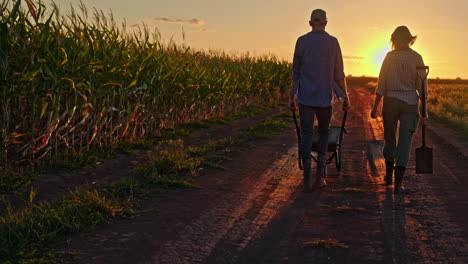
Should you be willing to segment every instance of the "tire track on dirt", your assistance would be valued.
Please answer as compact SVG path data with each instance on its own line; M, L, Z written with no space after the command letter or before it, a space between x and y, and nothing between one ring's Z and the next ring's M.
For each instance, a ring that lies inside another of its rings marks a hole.
M253 191L274 162L273 167L281 167L281 163L275 163L289 155L288 151L294 143L290 140L294 134L292 129L283 132L269 141L261 140L257 142L247 150L234 154L231 161L226 161L224 165L227 170L208 169L198 178L194 179L195 183L203 188L199 189L181 190L167 190L160 192L157 198L145 201L141 206L144 211L141 215L134 219L125 219L116 222L112 225L98 228L89 233L85 233L73 236L71 244L62 250L80 251L74 259L74 263L130 263L160 263L154 260L154 256L163 250L164 245L168 245L184 235L187 229L194 235L198 232L194 229L199 229L199 237L193 235L192 239L203 241L199 243L199 251L191 252L190 245L186 245L186 255L195 255L204 250L205 241L210 241L213 234L218 235L227 227L221 223L231 217L231 212L242 204L238 199L247 199L246 194L258 192L257 197L253 201L261 201L264 195L268 194L276 188L277 181L265 178L263 192ZM180 261L176 259L174 263L191 261L189 257L182 256ZM203 216L206 221L198 221L197 225L192 224ZM207 214L214 208L220 208L212 214ZM255 204L252 210L256 210L260 204ZM182 250L176 254L183 254ZM190 231L189 226L194 230Z
M344 140L344 163L341 171L337 172L332 164L329 169L328 187L310 194L300 193L293 197L294 201L288 208L279 214L269 226L266 234L252 242L237 262L224 261L220 257L218 262L213 261L207 263L251 263L280 264L327 263L381 263L383 259L383 241L380 229L380 215L374 190L376 185L374 179L367 176L368 141L363 130L363 117L359 110L350 112L347 128L348 132ZM335 239L351 248L304 247L304 243L326 240ZM340 109L334 120L340 121ZM297 167L297 163L290 165Z
M218 203L218 205L198 218L180 232L179 237L163 245L159 253L152 258L157 263L165 264L166 263L176 264L183 263L204 263L218 243L225 236L229 236L232 240L237 241L236 247L238 252L242 251L250 242L260 232L266 227L281 208L288 205L291 201L290 197L302 181L301 177L294 177L294 175L290 175L290 164L295 162L297 158L295 155L297 148L290 148L286 154L276 161L263 173L259 177L254 187L246 192L241 194L237 193L230 195ZM264 195L267 200L258 212L254 219L245 218L254 205L258 203L254 201L259 197ZM270 182L275 179L279 182L275 184L274 191L268 195ZM229 256L235 262L236 256Z

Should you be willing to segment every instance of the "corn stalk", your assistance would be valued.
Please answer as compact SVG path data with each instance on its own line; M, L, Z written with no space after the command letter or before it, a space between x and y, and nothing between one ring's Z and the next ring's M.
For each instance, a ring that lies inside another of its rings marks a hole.
M65 15L61 15L56 5L47 6L41 1L24 0L10 1L1 2L0 24L1 114L0 122L2 168L6 168L10 159L16 165L26 162L35 163L52 160L62 153L80 153L106 144L137 139L147 134L153 134L165 128L176 126L181 123L203 119L234 111L251 104L267 104L276 103L289 85L290 64L273 57L232 56L221 52L205 51L196 51L185 45L178 45L172 42L163 43L157 33L152 34L147 28L129 29L125 25L117 26L112 16L96 10L91 16L84 5L80 5Z

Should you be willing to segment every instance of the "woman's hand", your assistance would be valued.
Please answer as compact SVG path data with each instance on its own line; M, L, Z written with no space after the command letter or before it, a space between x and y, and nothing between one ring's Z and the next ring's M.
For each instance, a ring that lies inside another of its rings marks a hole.
M372 119L376 119L377 117L377 108L374 104L373 110L372 108L371 114L370 114Z
M376 119L377 117L377 115L378 107L382 98L382 95L381 95L377 93L375 99L374 103L373 108L370 115L372 119Z

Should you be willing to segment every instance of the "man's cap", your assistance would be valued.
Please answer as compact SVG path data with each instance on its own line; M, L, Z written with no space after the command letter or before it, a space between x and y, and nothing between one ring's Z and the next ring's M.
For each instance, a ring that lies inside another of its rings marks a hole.
M312 11L311 17L311 21L316 22L322 23L327 21L326 12L324 10L320 9L316 9Z

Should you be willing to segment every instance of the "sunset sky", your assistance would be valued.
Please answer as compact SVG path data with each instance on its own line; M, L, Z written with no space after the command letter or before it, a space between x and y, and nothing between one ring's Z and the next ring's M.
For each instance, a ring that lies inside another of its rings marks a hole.
M172 39L179 43L183 43L182 36L185 31L185 43L193 48L222 50L238 54L248 52L254 55L273 54L286 60L292 60L294 45L299 36L311 30L308 24L311 11L316 8L321 8L327 11L328 21L327 31L339 39L345 62L345 74L356 76L377 76L383 56L390 50L389 37L397 26L406 25L418 38L413 48L423 56L425 63L431 67L430 78L461 78L468 79L468 53L467 49L468 37L466 30L468 26L468 0L395 0L389 1L355 0L289 0L239 0L235 1L221 0L170 0L166 1L156 0L82 0L89 9L93 7L107 11L111 10L119 23L125 18L128 26L135 26L144 22L152 28L157 27L165 40ZM64 11L70 4L79 2L75 0L55 0Z

